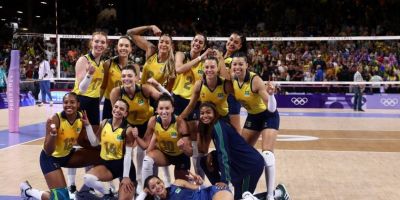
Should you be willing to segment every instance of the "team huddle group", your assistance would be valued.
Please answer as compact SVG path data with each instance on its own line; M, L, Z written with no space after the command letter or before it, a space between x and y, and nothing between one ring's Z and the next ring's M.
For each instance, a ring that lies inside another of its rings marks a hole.
M70 199L70 193L61 167L69 168L68 183L74 185L74 168L86 167L83 186L75 195L75 199L178 199L211 200L248 199L286 200L291 199L283 184L275 185L275 157L273 151L279 127L279 114L277 110L273 83L265 84L259 76L248 70L245 36L233 32L226 43L226 48L224 52L207 47L207 37L199 33L194 36L189 52L174 52L172 37L163 33L156 25L129 28L126 36L121 36L116 47L118 56L104 60L102 57L107 48L107 35L101 31L93 33L90 43L90 52L77 60L75 68L76 76L74 89L63 97L63 110L55 114L47 120L45 141L40 156L40 166L50 191L42 191L35 189L26 181L20 183L21 195L24 199ZM128 58L134 44L146 52L146 61L142 70ZM265 168L267 192L252 195ZM155 35L160 36L157 47L140 35L149 30ZM103 184L117 178L120 180L117 195ZM243 128L240 122L240 111L242 105L248 112ZM262 154L253 147L261 136ZM174 179L172 183L168 169L168 165L174 165ZM101 122L100 119L100 101L105 97ZM157 175L159 166L165 172L162 180ZM203 180L206 175L212 186L204 186ZM212 140L216 150L208 152ZM192 162L195 172L190 171ZM135 153L136 162L132 161Z

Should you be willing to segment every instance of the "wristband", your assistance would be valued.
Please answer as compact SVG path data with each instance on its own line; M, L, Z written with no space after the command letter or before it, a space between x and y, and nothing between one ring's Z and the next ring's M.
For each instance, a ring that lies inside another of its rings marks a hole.
M52 132L51 130L49 134L51 135L49 136L54 136L52 137L57 136L57 131L56 133L52 133ZM50 127L51 129L55 129L56 127L56 125L55 124L51 124Z

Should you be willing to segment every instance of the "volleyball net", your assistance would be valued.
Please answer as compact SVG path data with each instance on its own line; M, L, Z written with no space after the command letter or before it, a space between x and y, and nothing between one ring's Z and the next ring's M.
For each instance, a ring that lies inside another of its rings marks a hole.
M250 69L258 74L266 81L270 80L274 82L282 93L311 93L315 92L326 93L342 93L351 92L352 85L364 85L367 91L374 91L394 93L399 92L400 82L398 81L400 77L399 58L400 36L350 36L340 37L333 36L329 37L246 37L248 53L251 64ZM74 62L82 55L89 51L89 41L92 35L40 34L19 34L18 37L23 40L27 38L31 40L42 39L44 43L43 48L47 50L55 60L56 65L54 81L60 85L59 89L66 89L70 88L75 77ZM190 51L190 43L193 37L172 37L175 47L175 51ZM208 37L209 47L223 50L227 37ZM117 41L120 36L108 36L109 42L108 49L105 57L111 57L116 55L115 49ZM359 83L351 81L358 65L362 65L365 82ZM144 53L136 48L131 56L134 61L140 64L144 64ZM158 41L159 37L144 36L146 39L155 43Z

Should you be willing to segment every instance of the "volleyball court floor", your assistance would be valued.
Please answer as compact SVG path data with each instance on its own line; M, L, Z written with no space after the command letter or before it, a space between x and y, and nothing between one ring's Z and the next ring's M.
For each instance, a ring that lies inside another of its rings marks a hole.
M314 200L383 199L398 199L400 195L400 133L400 110L366 110L366 112L357 112L347 109L279 109L281 118L281 127L275 149L277 168L276 181L286 185L293 200ZM62 109L61 105L47 106L40 107L34 106L20 108L20 133L8 133L8 114L7 109L0 110L0 200L11 199L19 199L19 183L28 179L33 187L43 190L47 189L39 164L39 155L43 142L45 120L54 113ZM264 174L259 181L256 192L262 192L266 190ZM76 182L79 188L81 186L84 169L78 169ZM242 124L245 119L246 113L242 112ZM260 141L256 146L260 150Z

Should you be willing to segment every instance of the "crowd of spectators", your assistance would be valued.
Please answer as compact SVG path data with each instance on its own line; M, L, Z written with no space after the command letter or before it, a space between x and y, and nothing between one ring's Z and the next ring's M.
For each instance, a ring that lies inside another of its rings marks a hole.
M198 31L206 32L207 36L228 36L230 32L239 30L247 36L256 37L287 36L357 36L398 35L400 27L396 26L400 21L400 17L395 9L400 6L400 2L392 0L367 1L357 0L328 1L324 0L294 1L251 0L247 1L223 0L219 1L203 0L178 0L172 4L167 1L160 1L150 0L142 4L143 20L144 24L157 24L163 31L175 36L189 36ZM399 59L400 51L400 41L396 40L388 41L318 41L314 42L304 41L247 42L249 58L252 64L251 70L259 74L264 80L287 81L352 81L357 66L362 66L364 80L381 81L398 81L400 77ZM103 30L112 35L120 35L122 31L115 25L118 17L118 6L108 1L96 1L86 0L76 7L78 15L68 12L68 8L61 8L60 15L69 20L61 21L59 31L64 34L89 34L95 30ZM56 66L55 39L45 41L42 37L19 37L18 42L21 53L21 70L22 78L32 78L34 73L38 54L46 53L54 71ZM60 73L61 77L74 77L74 67L77 57L88 52L88 44L86 40L63 39L61 43L61 64ZM4 60L11 49L11 41L2 44L3 48L0 53L0 60ZM132 59L139 63L144 63L143 51L136 50ZM175 42L176 50L186 50L190 48L188 42ZM110 42L107 58L115 55L115 42ZM222 50L225 42L213 42L211 46ZM387 86L386 92L399 92L398 88Z

